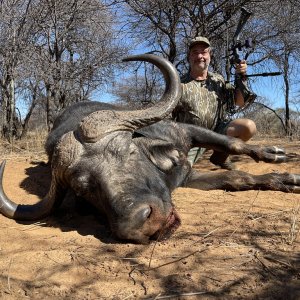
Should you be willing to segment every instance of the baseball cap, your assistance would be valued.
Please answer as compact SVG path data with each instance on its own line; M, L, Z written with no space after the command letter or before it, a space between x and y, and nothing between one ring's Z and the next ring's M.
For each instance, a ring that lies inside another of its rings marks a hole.
M197 36L199 37L196 37L190 40L189 47L189 49L195 45L201 43L208 44L206 45L210 46L210 42L209 41L206 37L201 36Z

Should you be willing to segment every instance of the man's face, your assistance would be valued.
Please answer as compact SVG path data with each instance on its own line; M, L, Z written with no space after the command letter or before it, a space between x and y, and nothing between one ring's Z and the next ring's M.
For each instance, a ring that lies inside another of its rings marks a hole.
M190 49L189 56L189 61L191 68L195 70L196 69L200 71L202 71L207 70L211 60L210 49L210 47L204 43L200 43L195 45Z

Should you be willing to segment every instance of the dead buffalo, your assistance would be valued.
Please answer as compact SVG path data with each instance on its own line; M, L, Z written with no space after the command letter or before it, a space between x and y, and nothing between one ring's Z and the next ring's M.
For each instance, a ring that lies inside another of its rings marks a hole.
M171 201L171 193L176 187L185 186L208 190L213 189L224 189L232 191L254 189L267 190L276 190L288 192L300 192L300 175L274 173L256 176L239 171L229 171L218 174L201 174L192 169L187 160L187 154L190 148L196 146L204 147L233 154L245 154L257 161L278 162L286 160L284 152L275 147L262 147L244 144L241 140L224 136L196 126L164 120L175 107L181 95L180 81L176 70L171 63L155 55L146 54L127 58L126 61L140 60L149 62L157 66L164 75L166 88L160 102L150 108L144 110L124 111L112 105L95 102L78 103L66 109L57 119L46 143L46 151L51 159L52 177L50 189L44 199L34 205L23 205L12 202L5 194L0 183L0 210L3 215L18 220L33 220L40 219L48 215L60 205L68 189L72 189L77 195L86 199L102 213L106 215L112 231L118 238L146 244L150 238L158 238L164 233L169 234L179 226L180 220ZM2 182L5 162L0 167L0 182Z

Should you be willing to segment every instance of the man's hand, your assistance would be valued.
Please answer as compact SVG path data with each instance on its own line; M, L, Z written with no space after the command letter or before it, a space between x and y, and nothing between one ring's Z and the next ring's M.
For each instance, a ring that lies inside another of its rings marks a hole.
M243 60L238 64L236 64L236 73L240 75L246 75L247 69L247 64L245 60Z
M235 78L239 80L238 81L246 83L246 78L247 64L245 60L241 60L241 62L236 64L235 66L236 70L236 74L238 75L240 75ZM242 91L243 89L243 83L242 86L236 82L235 97L234 99L237 106L242 107L245 105L245 101L244 96Z

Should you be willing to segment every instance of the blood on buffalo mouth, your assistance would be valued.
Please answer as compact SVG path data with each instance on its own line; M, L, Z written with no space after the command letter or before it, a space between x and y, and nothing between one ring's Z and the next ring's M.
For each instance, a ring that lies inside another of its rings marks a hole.
M178 228L181 224L181 220L177 212L174 207L173 207L169 215L166 219L166 221L163 227L163 228L158 231L153 235L149 238L152 240L164 240L169 238Z

